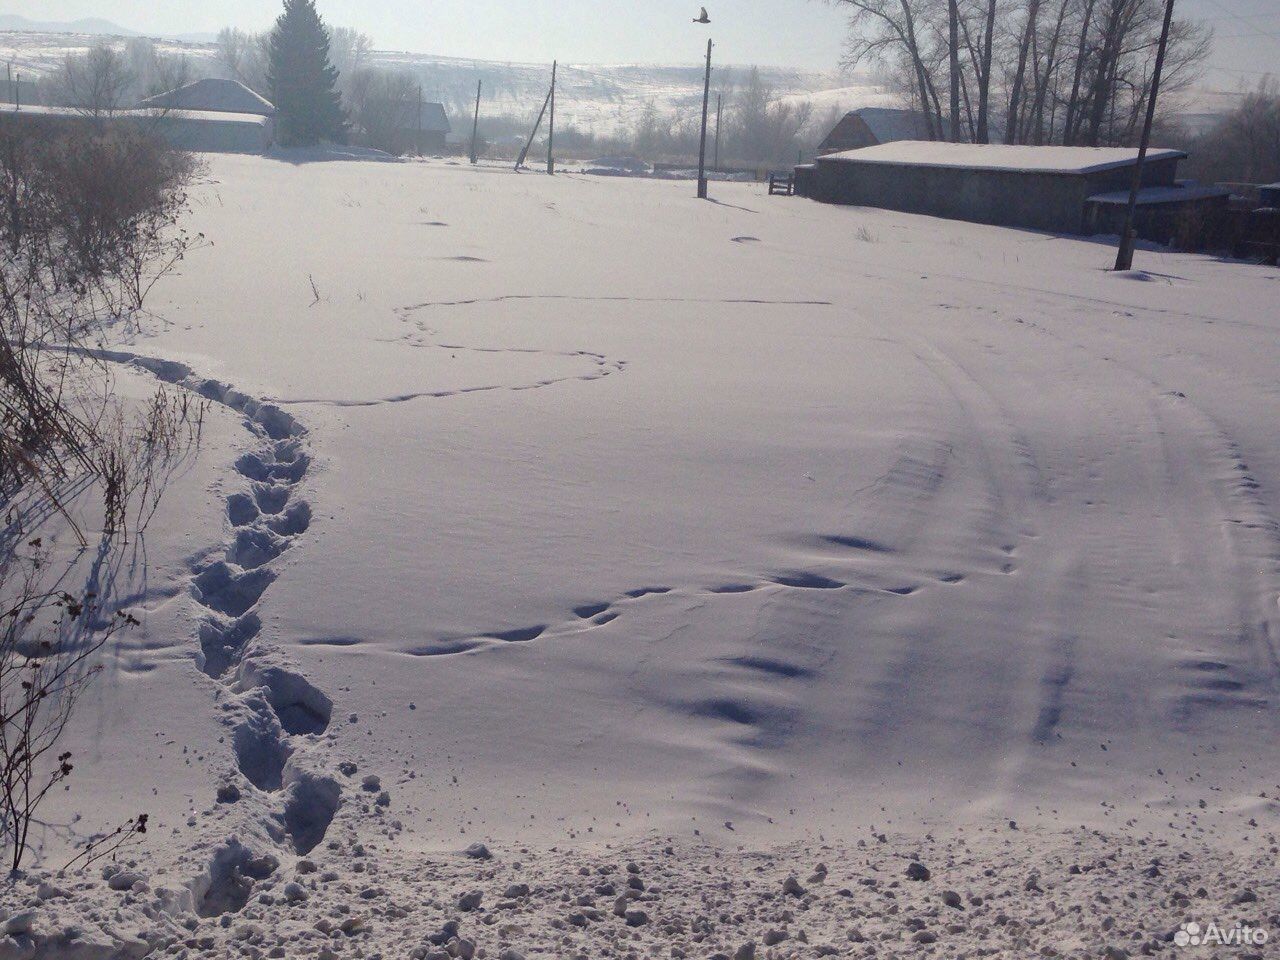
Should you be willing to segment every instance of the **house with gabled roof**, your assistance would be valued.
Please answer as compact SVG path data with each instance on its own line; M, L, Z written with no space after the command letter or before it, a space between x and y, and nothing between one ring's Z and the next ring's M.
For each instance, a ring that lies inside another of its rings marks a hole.
M220 78L204 78L142 100L137 106L142 109L155 109L246 114L274 117L276 112L274 105L239 81Z
M451 131L451 125L442 103L423 101L411 103L398 122L398 132L405 142L412 145L411 151L418 154L431 154L445 152L447 136Z
M929 140L933 138L928 119L923 113L913 110L873 107L866 107L846 113L819 145L818 154L824 154L904 140Z

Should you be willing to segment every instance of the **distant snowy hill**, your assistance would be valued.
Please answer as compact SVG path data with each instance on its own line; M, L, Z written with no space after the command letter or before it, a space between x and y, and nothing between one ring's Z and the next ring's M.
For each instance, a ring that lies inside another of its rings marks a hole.
M77 34L99 37L104 36L129 38L143 36L141 32L127 28L103 18L85 18L69 21L39 21L15 14L0 14L0 32L18 31L23 32ZM187 42L212 42L215 34L205 33L179 34L169 39Z
M51 21L36 21L20 15L10 14L0 14L0 31L22 31L46 33L65 33L129 37L141 35L136 31L130 30L112 22L101 18L85 18L67 22Z

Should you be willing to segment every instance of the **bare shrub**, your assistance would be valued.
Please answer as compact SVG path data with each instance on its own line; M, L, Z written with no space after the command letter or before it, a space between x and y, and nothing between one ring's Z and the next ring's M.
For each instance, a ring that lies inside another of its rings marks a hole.
M76 597L69 593L46 590L42 573L46 557L40 539L35 537L0 561L0 578L11 593L0 616L0 810L11 869L17 871L28 847L34 815L47 794L70 776L73 769L69 750L54 755L79 697L100 667L92 659L117 630L137 622L123 610L102 622L103 610L89 597Z
M112 636L135 621L113 605L117 559L154 513L170 472L198 442L205 407L184 392L162 387L143 403L127 402L118 395L102 341L113 324L134 322L152 285L198 241L178 227L194 162L133 125L84 123L54 128L8 127L0 131L0 506L5 513L0 535L0 824L12 869L17 869L29 847L31 823L42 800L71 774L70 752L59 748L78 698L97 671L97 655ZM44 531L69 530L82 549L69 553L50 549ZM92 529L97 549L87 550Z

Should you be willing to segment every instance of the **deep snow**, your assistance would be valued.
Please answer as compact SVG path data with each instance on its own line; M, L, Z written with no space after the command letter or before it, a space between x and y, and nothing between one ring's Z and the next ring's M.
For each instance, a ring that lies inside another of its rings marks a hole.
M80 778L50 813L46 867L79 837L145 809L155 824L140 870L166 872L165 924L241 905L273 860L268 888L285 883L303 853L346 869L357 843L382 851L381 870L419 871L449 913L459 848L481 840L547 878L566 868L551 848L593 857L622 842L657 860L668 841L688 850L687 871L712 867L717 846L793 850L795 873L819 856L849 874L858 842L888 829L904 857L929 829L952 858L970 832L1013 819L1024 825L1018 876L1102 828L1131 862L1154 839L1238 884L1228 841L1275 844L1280 561L1276 269L1142 250L1139 272L1110 273L1105 243L767 196L758 184L714 184L715 203L695 201L690 183L523 173L442 163L289 163L257 157L212 157L189 223L211 241L153 294L160 321L120 350L175 362L150 367L216 400L215 430L158 523L145 621L79 718ZM248 906L270 927L279 891ZM1130 891L1128 875L1082 893ZM750 924L718 920L727 939Z

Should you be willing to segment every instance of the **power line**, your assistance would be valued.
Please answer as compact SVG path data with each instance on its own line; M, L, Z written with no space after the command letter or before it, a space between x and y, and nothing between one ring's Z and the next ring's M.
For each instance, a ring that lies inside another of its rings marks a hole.
M1226 20L1275 20L1280 22L1280 13L1268 12L1270 13L1242 14L1232 14L1220 16L1206 17L1196 17L1195 19L1205 22L1214 22Z
M1272 76L1276 75L1276 71L1270 70L1254 70L1238 68L1232 68L1210 65L1205 69L1236 74L1244 74L1262 76Z
M1270 39L1280 43L1280 34L1270 32L1263 30L1241 15L1231 10L1218 0L1208 0L1212 5L1221 10L1232 19L1244 25L1259 35Z

